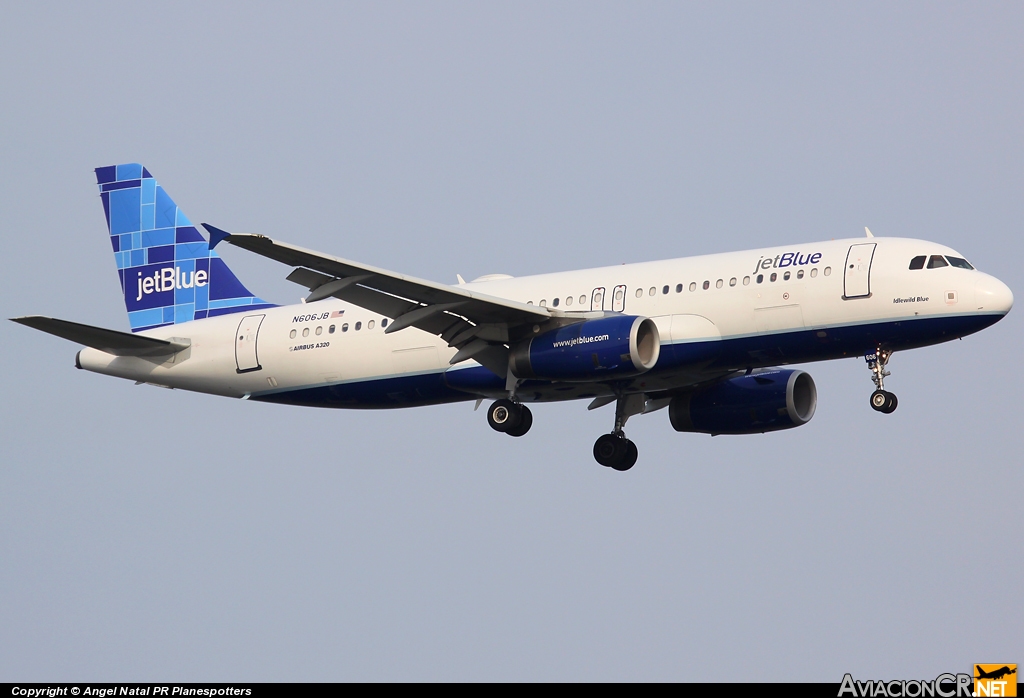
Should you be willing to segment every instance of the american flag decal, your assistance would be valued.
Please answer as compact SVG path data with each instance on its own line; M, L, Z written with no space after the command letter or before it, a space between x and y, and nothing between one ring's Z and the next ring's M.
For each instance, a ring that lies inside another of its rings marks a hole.
M333 311L330 316L330 318L339 318L343 316L345 311L343 310L339 310L341 311Z

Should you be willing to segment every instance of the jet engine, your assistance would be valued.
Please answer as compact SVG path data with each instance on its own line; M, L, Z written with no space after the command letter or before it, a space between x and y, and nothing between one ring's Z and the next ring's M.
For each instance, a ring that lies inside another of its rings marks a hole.
M674 397L669 406L670 421L676 431L716 434L751 434L793 428L807 423L813 416L816 406L816 389L812 377L804 371L776 369L736 377Z
M599 380L609 377L625 377L642 373L654 367L660 355L660 337L655 321L644 317L622 315L588 320L568 325L539 334L514 346L510 358L512 373L519 378L539 378L563 381L586 381Z

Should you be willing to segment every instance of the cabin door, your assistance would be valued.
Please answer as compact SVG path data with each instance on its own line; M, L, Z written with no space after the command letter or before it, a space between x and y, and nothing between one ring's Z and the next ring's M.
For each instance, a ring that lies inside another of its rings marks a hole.
M870 271L874 252L876 247L876 243L853 244L849 250L844 271L844 299L862 298L870 296Z
M257 353L257 342L258 332L265 315L250 315L242 318L236 331L235 348L236 364L238 373L261 370Z
M598 287L593 290L591 302L591 311L603 311L604 305L605 287Z

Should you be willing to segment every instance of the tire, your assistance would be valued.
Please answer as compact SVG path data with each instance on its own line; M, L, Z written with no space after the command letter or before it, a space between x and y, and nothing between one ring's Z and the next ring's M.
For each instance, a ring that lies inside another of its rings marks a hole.
M890 396L891 394L886 391L880 390L875 390L870 397L870 402L871 406L875 411L884 412L890 401Z
M614 467L623 457L627 451L626 440L622 437L612 434L604 434L596 440L593 451L595 460L600 464L606 467Z
M507 429L505 433L514 437L520 437L526 434L532 426L533 421L532 412L524 405L519 406L521 412L519 424L514 427Z
M625 452L619 462L612 466L616 471L625 472L632 468L635 464L638 458L638 450L635 444L631 440L623 439L626 447Z
M499 432L505 433L519 425L521 419L522 411L520 406L507 399L499 399L489 407L487 415L488 422L492 429Z
M895 411L898 405L898 400L895 394L887 391L888 400L887 404L881 411L885 414L890 414Z

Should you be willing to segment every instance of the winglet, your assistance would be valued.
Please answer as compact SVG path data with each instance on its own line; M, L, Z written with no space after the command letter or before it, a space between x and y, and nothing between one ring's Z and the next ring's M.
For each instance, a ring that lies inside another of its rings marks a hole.
M875 237L874 236L869 229L870 228L865 227L865 229L866 237L871 238Z
M212 250L222 241L230 237L230 234L209 224L203 223L202 226L206 229L210 236L209 243L209 249Z

